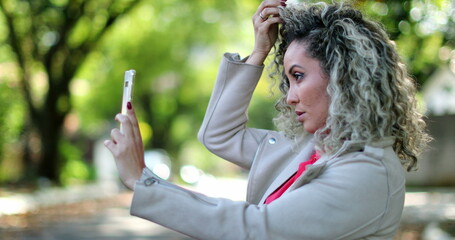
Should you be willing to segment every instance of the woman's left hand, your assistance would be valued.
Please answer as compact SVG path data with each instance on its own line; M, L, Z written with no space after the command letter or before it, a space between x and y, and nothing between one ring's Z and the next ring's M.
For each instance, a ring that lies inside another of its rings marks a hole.
M128 106L127 114L117 114L114 119L122 124L123 134L117 127L111 131L111 140L104 141L104 145L110 150L115 159L116 165L119 172L119 175L124 185L133 191L136 182L140 177L145 166L144 159L144 149L137 119L133 108L129 101Z
M246 62L247 63L255 65L262 65L267 56L274 45L278 37L278 24L283 22L282 21L279 15L278 6L286 6L286 0L264 0L258 7L256 12L252 18L254 28L255 36L255 41L254 48L252 52Z

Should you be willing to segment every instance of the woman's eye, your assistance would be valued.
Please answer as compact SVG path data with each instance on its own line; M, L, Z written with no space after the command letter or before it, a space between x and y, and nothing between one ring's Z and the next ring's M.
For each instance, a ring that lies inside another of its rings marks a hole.
M297 72L293 74L293 76L296 80L300 80L303 79L304 75L304 73L301 73Z

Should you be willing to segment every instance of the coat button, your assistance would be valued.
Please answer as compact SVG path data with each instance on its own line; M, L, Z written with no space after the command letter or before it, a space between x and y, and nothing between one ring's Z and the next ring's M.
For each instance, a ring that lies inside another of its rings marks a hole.
M269 144L275 144L276 143L276 139L275 138L271 138L268 140Z
M155 183L156 183L156 179L152 178L147 178L144 182L145 186L150 186Z

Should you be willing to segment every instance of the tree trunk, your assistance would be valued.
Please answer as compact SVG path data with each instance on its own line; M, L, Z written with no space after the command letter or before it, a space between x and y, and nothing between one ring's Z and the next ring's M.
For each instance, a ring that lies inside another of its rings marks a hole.
M59 142L61 134L60 135L61 124L57 124L51 127L45 127L42 129L40 129L41 138L42 142L41 156L39 162L38 175L44 177L53 182L59 185L61 182L59 177L61 166L61 155L59 152Z
M37 175L37 156L33 153L32 148L30 145L33 140L32 141L33 135L30 125L30 121L26 121L23 132L22 139L23 144L22 145L22 167L23 169L22 174L20 180L21 182L28 183L34 182L35 179L36 181Z
M43 107L37 124L35 123L38 129L42 143L41 150L41 156L39 160L38 175L46 178L56 184L61 184L60 177L60 171L64 163L62 156L59 150L59 141L60 143L62 133L64 120L67 114L70 110L68 84L69 86L69 80L59 79L52 82L59 82L60 86L54 86L50 87L45 103Z

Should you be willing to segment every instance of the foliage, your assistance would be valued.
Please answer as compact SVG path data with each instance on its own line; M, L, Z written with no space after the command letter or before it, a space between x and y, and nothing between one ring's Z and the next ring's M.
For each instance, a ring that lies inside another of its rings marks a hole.
M83 1L74 1L56 0L52 1L40 0L29 1L17 0L0 0L0 9L3 17L2 25L3 31L7 33L7 38L3 40L9 47L9 53L16 69L15 77L19 83L25 102L29 121L26 122L22 137L24 142L23 153L24 178L42 176L59 183L59 176L61 156L58 152L58 145L61 137L62 127L66 117L71 109L71 94L69 90L69 84L84 61L88 53L92 51L99 39L123 12L127 12L139 1L122 0L110 1L106 0L100 1L87 0ZM34 137L38 139L39 150L36 156L32 153L29 143Z
M60 149L59 149L62 155L64 160L62 169L60 173L60 178L63 185L66 185L79 183L83 183L87 180L93 178L93 171L89 165L84 161L83 156L83 152L79 148L72 144L66 141L64 141L59 144Z
M43 176L65 184L93 177L93 142L101 138L109 138L109 130L118 125L113 119L120 109L122 91L123 71L134 68L137 74L133 105L138 114L146 148L159 148L168 151L173 160L174 172L178 171L178 165L193 164L207 171L225 173L228 168L222 164L195 139L207 105L217 72L217 68L223 52L238 52L243 56L248 55L254 43L251 17L261 1L221 1L213 0L195 1L173 0L160 1L150 0L32 0L0 0L0 130L3 134L0 138L0 149L5 149L4 153L16 151L19 144L24 147L11 159L3 153L3 161L23 166L22 176ZM422 86L431 73L442 64L447 64L453 56L454 40L454 18L450 14L450 0L420 0L398 1L360 0L352 2L368 15L382 22L397 45L412 74ZM271 121L274 111L273 105L274 99L267 81L261 81L253 98L249 113L252 127L273 128ZM18 178L7 174L3 163L0 178L13 180ZM54 165L52 172L44 171ZM18 99L12 102L6 99Z
M455 15L453 15L453 3L448 0L413 0L411 1L365 1L362 6L367 14L384 24L391 37L396 43L397 47L400 52L403 59L408 66L410 72L418 82L419 87L423 86L431 74L436 71L439 66L443 64L447 64L450 60L450 56L443 56L445 51L452 52L452 58L454 58L453 50L455 47Z
M20 174L20 167L15 161L17 157L20 157L20 151L17 151L20 143L18 137L21 133L24 124L25 118L24 119L25 111L24 102L22 101L21 96L14 84L14 83L5 81L0 83L0 160L0 183L6 180L17 179ZM10 100L14 99L14 101Z
M0 93L2 93L0 96L0 124L1 128L0 131L5 129L6 130L4 126L5 126L7 110L8 110L7 100L9 97L9 93L6 84L0 84ZM0 164L3 157L3 147L5 144L6 136L4 135L0 135L0 146L2 146L0 149Z
M168 1L164 2L154 2L144 1L130 15L122 19L102 41L101 47L89 57L76 81L90 86L87 91L78 95L74 105L84 123L81 130L88 135L97 136L108 133L108 129L117 126L115 122L105 120L110 119L119 111L122 91L123 71L134 68L137 72L133 103L141 122L143 136L147 128L152 138L145 142L147 148L165 148L173 158L175 167L183 163L194 163L198 160L188 158L183 149L189 146L198 151L206 151L198 144L187 144L194 141L208 101L219 61L223 53L233 41L242 42L246 39L238 39L239 34L230 34L234 32L244 32L236 30L237 17L239 9L243 9L238 2L227 3L216 1L194 2ZM94 74L100 77L95 81L91 80ZM175 4L179 4L179 11L176 10ZM88 108L84 106L97 106L97 108ZM241 19L249 22L251 19Z

